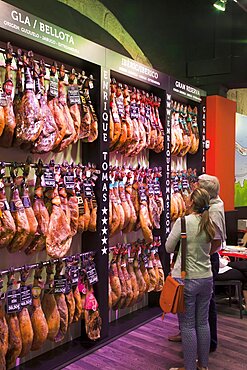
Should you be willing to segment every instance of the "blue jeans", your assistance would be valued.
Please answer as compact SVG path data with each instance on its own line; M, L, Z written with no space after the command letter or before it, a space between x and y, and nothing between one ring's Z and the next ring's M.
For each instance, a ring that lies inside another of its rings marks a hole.
M197 368L196 363L197 357L199 366L204 367L208 367L208 362L210 343L210 331L208 319L209 305L213 289L213 277L208 278L196 279L185 279L184 295L185 297L185 313L178 315L181 332L184 358L184 366L186 370L196 370Z

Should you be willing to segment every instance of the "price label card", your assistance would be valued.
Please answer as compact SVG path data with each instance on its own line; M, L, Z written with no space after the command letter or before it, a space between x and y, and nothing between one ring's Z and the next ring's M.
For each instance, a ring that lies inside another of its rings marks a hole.
M124 105L123 98L119 97L117 99L116 97L116 102L119 116L123 117L125 114L125 110Z
M70 271L69 273L72 285L72 286L76 286L78 284L79 278L79 267L77 266L71 266Z
M21 289L21 308L26 307L30 305L32 305L32 287L30 286L22 286Z
M73 190L75 185L74 176L72 175L68 175L64 176L64 182L66 190Z
M153 188L154 186L154 194L156 195L160 195L160 185L161 184L158 183L154 184Z
M54 282L54 294L59 294L63 293L64 294L66 293L67 281L66 277L63 275L59 275L61 276L55 277Z
M89 199L91 199L93 195L93 191L92 184L90 183L85 183L87 182L83 183L83 188L84 196Z
M154 184L153 183L149 183L148 186L149 195L153 195L154 193Z
M131 103L130 106L130 118L133 119L138 119L139 117L139 106L135 103Z
M45 185L45 187L50 188L55 188L56 183L55 182L55 178L54 171L51 169L46 169L43 176L44 181Z
M81 104L80 92L79 91L78 86L74 85L72 85L68 87L68 101L70 105L79 104Z
M139 190L139 195L140 201L147 201L146 189L144 187L140 187Z
M178 192L179 190L179 185L177 181L175 181L174 180L173 185L174 192Z
M20 289L16 289L18 290L12 290L7 292L7 314L20 312L21 308L21 294Z
M90 284L92 285L98 282L98 277L97 272L95 266L95 265L96 264L93 263L89 264L86 268L86 270L87 278Z
M188 189L189 187L188 180L187 179L183 179L182 182L182 188L184 189Z
M51 76L50 79L49 91L49 95L52 97L58 97L58 80L55 76Z
M147 119L150 119L151 117L151 106L150 105L146 105L145 108L145 114Z
M148 267L149 261L149 259L147 255L145 253L143 256L142 254L142 259L145 267Z

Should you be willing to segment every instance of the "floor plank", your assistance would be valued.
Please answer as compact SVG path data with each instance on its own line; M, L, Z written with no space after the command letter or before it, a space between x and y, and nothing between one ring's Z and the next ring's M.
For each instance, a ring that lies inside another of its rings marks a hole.
M164 321L158 318L125 335L87 356L64 368L63 370L94 370L98 369L107 370L168 370L170 367L183 365L181 344L169 342L166 338L170 335L176 333L178 329L177 320L174 315L167 315ZM219 346L215 353L210 354L209 370L247 370L247 316L242 320L239 319L239 312L237 308L232 308L221 306L219 310L218 319L218 326Z

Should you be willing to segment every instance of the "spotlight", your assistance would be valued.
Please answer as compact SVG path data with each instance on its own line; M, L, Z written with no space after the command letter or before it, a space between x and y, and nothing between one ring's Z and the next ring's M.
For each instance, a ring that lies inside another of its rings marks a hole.
M213 5L215 8L221 11L225 11L226 10L226 6L227 0L217 0Z

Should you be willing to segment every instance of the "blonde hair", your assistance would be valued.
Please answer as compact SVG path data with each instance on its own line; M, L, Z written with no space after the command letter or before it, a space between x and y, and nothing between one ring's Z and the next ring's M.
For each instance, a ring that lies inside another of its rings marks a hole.
M199 225L199 232L200 234L203 230L205 232L207 236L207 240L210 241L214 239L215 233L215 229L213 224L209 217L209 207L210 197L208 192L204 189L200 188L196 188L191 194L191 200L193 201L192 206L193 211L198 214L201 214L201 219Z

